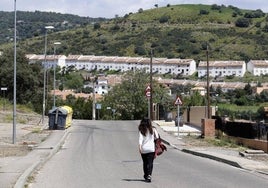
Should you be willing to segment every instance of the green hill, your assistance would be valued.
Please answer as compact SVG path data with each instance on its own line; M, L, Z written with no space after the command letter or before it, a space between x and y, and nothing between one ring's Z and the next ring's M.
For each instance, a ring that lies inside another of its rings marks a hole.
M93 22L101 21L107 19L101 18L96 18L82 17L74 15L68 14L63 14L51 12L43 12L39 11L31 12L17 11L17 37L21 40L34 37L39 36L44 34L44 27L48 25L52 25L57 29L54 31L61 31L79 27L90 24ZM13 41L14 32L13 27L14 29L14 12L8 12L0 11L0 44L7 42Z
M166 7L156 8L148 10L140 9L137 14L129 13L124 16L102 22L97 22L93 24L86 24L82 27L53 33L49 35L48 39L50 42L48 46L48 53L53 53L53 41L60 41L62 44L57 51L62 54L84 54L126 56L148 56L152 46L154 50L154 57L183 58L192 58L197 61L206 59L206 50L208 45L210 51L209 55L211 59L230 60L228 59L237 60L262 59L267 58L268 40L268 20L265 13L260 10L243 10L233 6L211 5L176 5L172 6L168 5ZM43 53L44 36L39 36L19 42L18 47L26 51L26 53L35 53L39 54ZM0 49L6 47L6 45L1 45Z

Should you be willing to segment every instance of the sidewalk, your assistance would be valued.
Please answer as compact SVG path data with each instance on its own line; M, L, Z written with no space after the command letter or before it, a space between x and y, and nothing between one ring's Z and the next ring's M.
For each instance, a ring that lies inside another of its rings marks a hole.
M6 188L22 188L26 184L27 178L31 175L34 170L38 168L53 156L59 149L68 134L68 130L52 130L49 135L44 142L42 142L36 146L32 145L32 151L27 154L28 155L20 156L4 157L0 157L0 177L1 187ZM2 137L7 137L10 141L12 133L10 125L6 125L0 124L0 132ZM29 125L17 125L17 133L16 135L18 139L32 131L29 129ZM43 127L46 131L48 127ZM19 145L18 141L15 145ZM6 146L9 147L9 145Z
M208 158L229 164L230 165L244 169L268 175L268 163L266 162L252 160L244 157L240 156L238 151L234 149L230 148L214 147L188 147L183 141L183 135L201 135L201 131L196 128L187 125L183 125L183 127L179 127L179 138L178 135L178 127L175 127L175 122L155 121L153 122L158 125L158 130L161 136L165 143L177 149L187 153L193 154L199 156ZM268 154L267 157L268 159Z

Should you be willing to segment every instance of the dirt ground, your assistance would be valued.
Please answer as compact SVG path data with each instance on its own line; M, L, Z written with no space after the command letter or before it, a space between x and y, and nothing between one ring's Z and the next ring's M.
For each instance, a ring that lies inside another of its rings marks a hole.
M14 134L13 125L13 114L10 112L5 112L1 111L0 114L0 157L19 156L23 156L30 152L32 146L37 145L45 140L50 133L50 131L42 128L44 127L41 124L41 116L37 114L31 113L17 113L16 130L15 128L16 135L15 140L15 144L13 144L13 132Z

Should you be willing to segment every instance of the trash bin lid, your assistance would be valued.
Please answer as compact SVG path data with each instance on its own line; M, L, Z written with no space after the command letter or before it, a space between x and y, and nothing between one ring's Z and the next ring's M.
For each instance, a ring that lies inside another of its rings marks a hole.
M69 114L67 113L69 112L65 109L61 107L56 107L56 108L49 110L49 114L57 113L56 112L58 109L58 113L65 115Z
M64 105L66 106L62 106L60 107L64 109L68 112L66 113L73 113L73 109L71 107Z

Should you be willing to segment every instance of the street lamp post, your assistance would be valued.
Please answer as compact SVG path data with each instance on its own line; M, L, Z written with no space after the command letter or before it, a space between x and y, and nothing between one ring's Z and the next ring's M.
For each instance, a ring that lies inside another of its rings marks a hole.
M16 0L14 0L14 82L13 84L14 88L13 86L14 91L12 92L14 92L13 97L13 136L11 137L13 137L12 141L14 145L16 142L16 73L17 75L16 70L16 63L17 65L16 58L16 42L17 44L16 40L17 36L16 34L17 30L16 25L16 11L17 13L16 8Z
M45 29L45 45L44 60L44 65L43 63L44 71L44 75L43 79L44 77L43 82L44 82L43 89L43 106L42 121L43 126L44 124L45 111L46 103L46 64L47 48L47 31L51 29L55 29L54 28L53 26L46 26Z
M56 60L56 45L60 45L62 43L58 42L54 42L54 57L53 72L53 108L56 108L55 100L55 96L56 82L56 63L57 65Z

